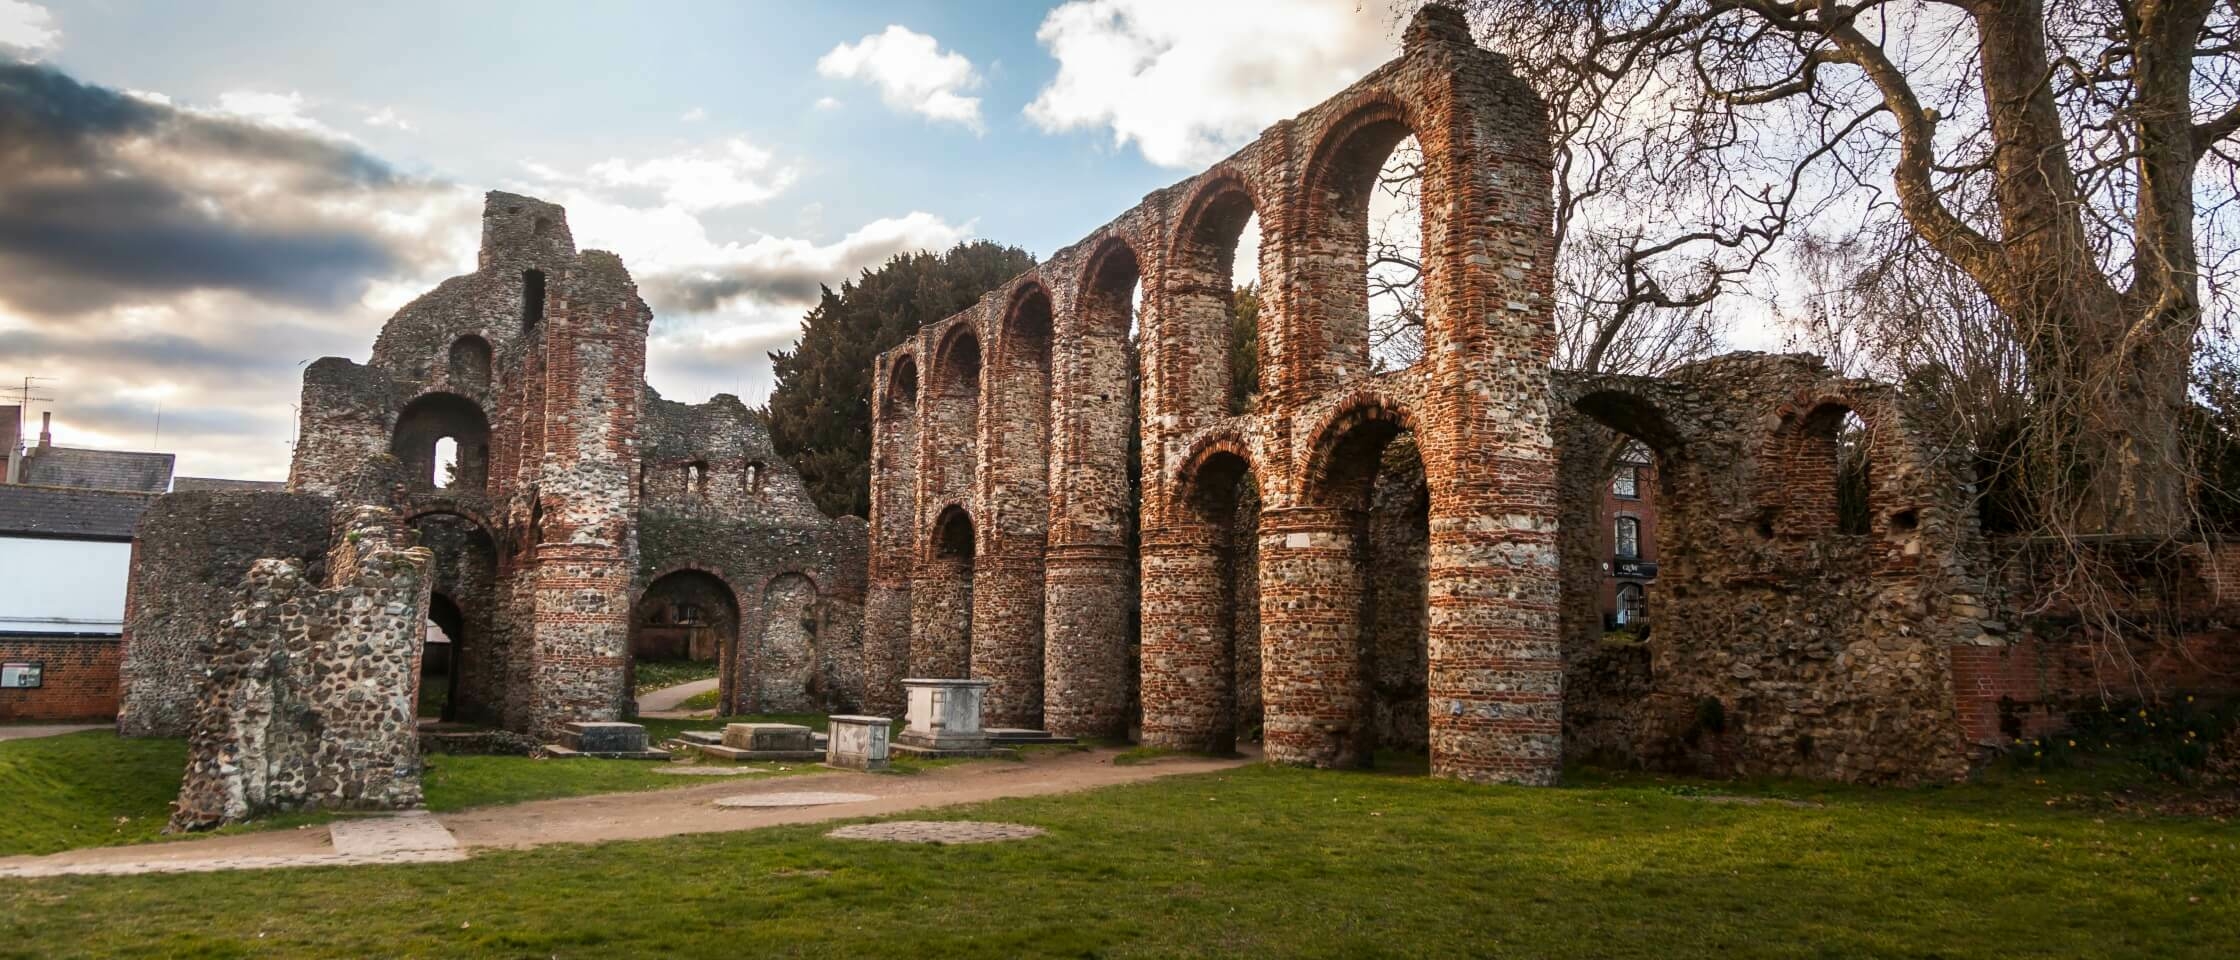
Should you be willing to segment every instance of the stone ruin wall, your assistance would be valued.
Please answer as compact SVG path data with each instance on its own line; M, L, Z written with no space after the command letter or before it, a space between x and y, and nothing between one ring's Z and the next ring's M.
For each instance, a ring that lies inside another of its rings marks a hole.
M206 651L208 669L188 745L189 761L169 829L197 831L278 811L306 809L390 809L414 807L422 802L414 706L434 559L429 549L408 545L413 538L392 512L378 507L343 507L336 510L334 546L326 558L323 586L299 559L259 559L248 570L232 613Z
M1188 181L1162 191L961 314L930 325L878 360L875 379L873 542L865 643L873 710L893 701L892 679L907 673L966 673L990 680L988 721L1090 736L1119 734L1130 712L1131 519L1139 517L1127 463L1130 434L1140 429L1141 713L1146 744L1203 749L1233 739L1244 712L1226 572L1239 563L1228 527L1192 506L1200 471L1248 469L1259 483L1257 574L1261 706L1270 758L1325 766L1363 763L1377 727L1362 639L1372 572L1364 567L1374 465L1386 440L1405 429L1420 449L1428 490L1424 691L1434 772L1469 779L1550 783L1561 765L1554 470L1546 372L1551 354L1549 175L1542 105L1499 56L1474 46L1459 15L1434 6L1410 24L1402 56ZM1412 133L1425 153L1426 360L1401 372L1370 374L1364 265L1366 194L1386 151ZM1252 413L1230 415L1225 351L1230 252L1237 230L1256 212L1261 225L1260 404ZM1129 352L1129 291L1142 280L1140 359ZM969 522L970 562L943 546L946 527ZM1140 410L1128 400L1140 376Z
M666 576L688 570L703 573L720 583L741 608L735 643L726 644L718 706L723 713L849 712L862 706L862 627L868 530L860 517L827 518L818 510L795 469L776 452L765 424L733 396L719 395L704 404L686 405L648 396L641 465L640 556L636 587L641 597Z
M207 660L205 650L232 612L240 584L255 562L268 558L297 560L313 580L322 577L334 503L326 497L259 491L189 491L158 497L138 522L128 582L117 729L124 736L185 736L193 725Z
M847 705L860 700L860 631L865 531L860 520L825 518L815 511L794 472L771 450L767 430L733 397L690 406L662 400L643 383L644 352L651 316L622 262L609 252L576 250L560 206L495 191L488 196L476 271L446 281L401 309L380 331L368 363L326 357L306 368L290 491L149 527L135 573L128 653L152 680L127 690L123 715L167 718L120 728L139 735L183 733L177 702L190 701L203 664L184 639L205 636L226 613L222 603L256 557L314 559L328 547L325 531L298 521L336 503L392 506L435 556L431 590L461 615L451 718L552 738L564 721L621 719L635 711L628 678L632 607L662 574L678 570L717 570L743 610L738 637L726 645L726 704ZM456 483L430 482L440 437L458 440ZM776 597L791 629L764 629L766 594ZM680 460L707 463L696 491L680 483ZM783 665L756 652L766 633L784 645ZM183 494L161 499L151 516L188 509ZM768 683L752 672L766 665L787 675ZM814 582L814 598L804 600L800 585L783 574Z
M1666 378L1558 375L1563 469L1567 730L1573 751L1667 769L1885 782L1949 779L1967 771L1970 757L1959 731L1950 677L1952 648L1985 641L1979 534L1968 494L1969 466L1932 441L1892 387L1836 376L1813 357L1734 354L1687 367ZM1647 640L1637 646L1604 643L1599 603L1603 562L1601 495L1620 438L1635 439L1654 452L1660 541ZM1837 527L1836 430L1844 410L1860 415L1867 439L1868 529L1853 533Z

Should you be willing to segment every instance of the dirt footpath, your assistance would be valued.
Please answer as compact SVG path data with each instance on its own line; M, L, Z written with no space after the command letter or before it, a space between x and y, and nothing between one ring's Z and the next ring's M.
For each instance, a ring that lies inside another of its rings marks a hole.
M415 823L376 828L384 818L355 818L326 827L252 833L167 843L77 850L41 857L0 858L0 878L95 874L106 875L456 860L486 848L522 849L557 843L599 843L893 814L1001 799L1055 794L1233 768L1248 760L1166 756L1127 766L1113 763L1117 749L1030 752L1020 761L992 760L969 762L909 775L840 771L767 779L752 777L722 778L704 785L662 791L596 795L472 809L448 814L407 813ZM857 794L869 799L810 806L718 808L714 801L729 797L796 793Z

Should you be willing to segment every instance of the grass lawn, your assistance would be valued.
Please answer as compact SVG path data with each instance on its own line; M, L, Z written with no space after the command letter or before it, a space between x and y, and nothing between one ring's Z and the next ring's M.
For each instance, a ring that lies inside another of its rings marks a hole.
M634 695L641 696L653 691L694 681L714 678L718 675L719 665L716 661L669 660L665 661L640 661L635 664Z
M2233 957L2240 938L2240 833L2227 823L2066 809L2067 786L2016 779L1934 790L1880 791L1791 784L1766 787L1589 775L1562 789L1491 788L1384 774L1255 767L1083 794L1007 801L929 814L1039 824L1051 834L1020 843L941 848L825 840L825 825L483 855L459 864L0 882L0 956L488 956L495 957L990 956L1371 956L1446 955L1660 957ZM1810 805L1707 802L1728 793L1779 794Z
M124 739L106 731L90 731L54 737L0 742L0 856L50 853L72 848L147 842L159 839L186 764L183 739ZM692 786L706 780L656 774L657 763L631 761L545 760L511 756L456 756L439 754L428 757L423 786L429 807L437 811L559 797ZM679 721L644 720L655 742L686 730L720 728L722 723L749 720L805 723L812 718L790 715ZM324 814L291 814L228 830L289 827L326 820ZM758 764L798 771L820 769L812 764Z

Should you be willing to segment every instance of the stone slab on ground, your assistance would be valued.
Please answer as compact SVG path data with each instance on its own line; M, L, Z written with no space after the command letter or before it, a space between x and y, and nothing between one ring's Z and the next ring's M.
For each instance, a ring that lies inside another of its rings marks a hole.
M854 793L806 791L787 791L780 792L740 795L719 798L713 803L716 807L728 809L743 808L796 807L867 802L880 799L877 795Z
M785 751L805 751L814 749L813 733L807 726L779 723L731 723L724 728L721 745L733 749L762 752Z
M984 731L991 742L997 745L1064 744L1074 744L1078 742L1076 738L1068 736L1058 736L1043 730L1023 728L989 728Z
M678 776L734 776L767 773L762 769L741 766L721 765L704 766L681 764L658 768L652 771L658 774Z
M567 759L584 758L599 759L665 761L672 759L672 754L666 750L650 749L633 752L591 752L578 750L557 744L547 744L541 748L541 753L546 757L552 759Z
M973 748L961 747L934 748L896 742L889 746L892 754L919 759L977 759L1003 757L1016 757L1018 751L1009 747L985 746Z
M1019 824L972 821L890 821L881 823L857 824L837 828L825 834L828 838L912 843L951 844L983 843L1033 838L1046 834L1042 828Z
M565 723L560 734L560 745L575 751L588 754L629 753L643 752L649 749L648 735L642 725L622 722L579 722Z
M788 750L757 750L743 749L717 744L691 743L690 747L701 756L735 762L780 761L814 761L824 759L824 752L816 749Z
M336 821L329 827L330 841L336 853L348 856L361 856L410 851L457 850L459 844L448 830L425 810L405 811L394 816L350 818Z

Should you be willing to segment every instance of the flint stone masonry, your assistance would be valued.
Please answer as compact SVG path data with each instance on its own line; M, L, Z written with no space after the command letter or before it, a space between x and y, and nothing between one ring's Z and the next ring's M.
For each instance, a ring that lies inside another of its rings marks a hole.
M399 809L421 803L420 762L416 740L415 695L433 559L427 549L405 545L410 538L391 512L374 506L338 509L336 545L326 560L327 585L310 581L300 560L261 560L252 565L233 610L206 652L209 671L188 745L188 765L169 828L175 831L206 829L278 811L306 809Z
M1553 352L1551 182L1544 107L1499 55L1476 47L1459 12L1434 4L1409 24L1400 56L1184 183L1158 191L1079 243L879 357L874 374L872 593L863 636L870 705L897 703L896 679L915 673L988 680L988 722L1073 736L1120 736L1138 711L1146 744L1210 750L1232 740L1249 703L1263 721L1268 757L1283 762L1345 767L1366 762L1378 733L1375 678L1362 669L1372 629L1360 517L1370 510L1369 476L1385 443L1405 431L1419 449L1429 494L1419 617L1423 643L1421 698L1433 771L1462 779L1550 783L1560 770L1563 733L1555 453L1547 369ZM1366 200L1384 156L1409 134L1422 146L1427 359L1404 370L1372 374L1367 337ZM1227 336L1231 250L1240 227L1255 213L1261 226L1260 396L1247 413L1231 413ZM1260 513L1251 592L1231 588L1239 555L1225 526L1203 510L1202 478L1237 465L1255 475ZM1130 294L1141 280L1140 354L1130 349ZM1239 656L1238 633L1258 629L1257 656ZM1256 617L1236 615L1237 596L1256 597ZM1257 677L1256 696L1239 696L1240 676ZM970 539L944 534L961 521Z
M128 607L119 730L141 736L185 733L208 661L198 650L229 616L228 599L257 560L297 560L313 582L331 545L324 517L337 505L391 508L435 557L431 608L453 643L445 719L497 727L552 744L567 723L627 720L635 634L655 624L651 611L686 608L721 668L724 712L845 709L860 703L867 526L859 519L822 517L754 412L728 394L694 405L665 400L644 383L645 343L652 316L619 257L576 248L562 207L498 191L487 195L477 266L411 301L381 327L367 362L324 357L305 368L298 441L286 493L211 491L160 497L143 520ZM444 438L456 442L456 468L437 475L436 446Z

